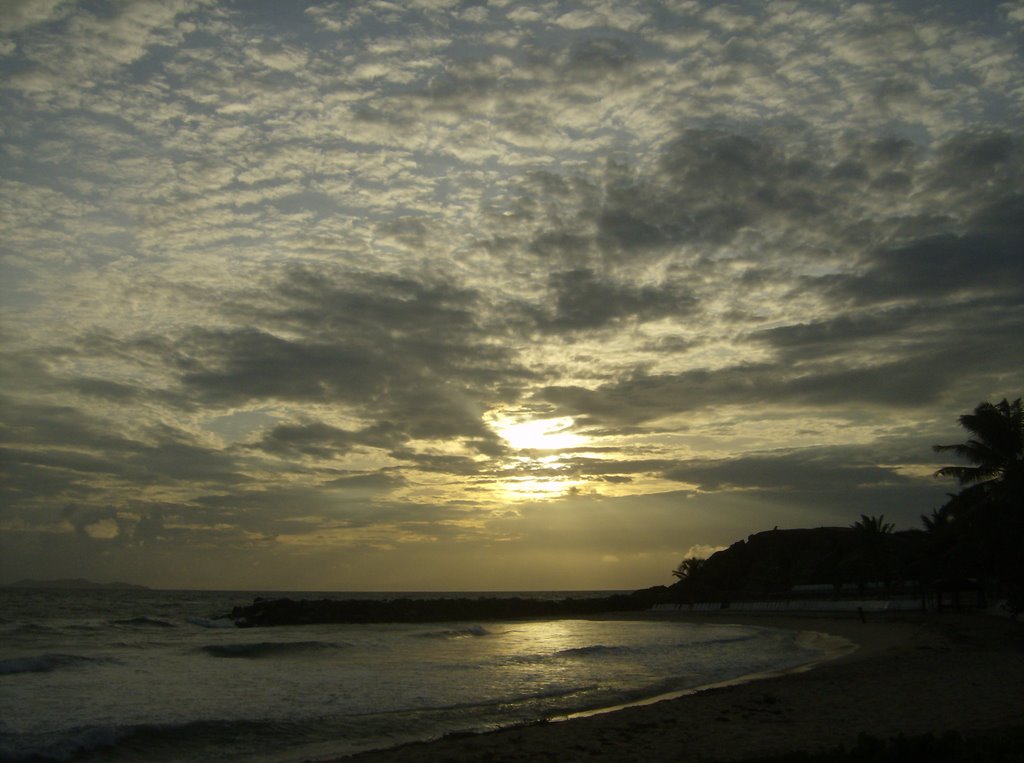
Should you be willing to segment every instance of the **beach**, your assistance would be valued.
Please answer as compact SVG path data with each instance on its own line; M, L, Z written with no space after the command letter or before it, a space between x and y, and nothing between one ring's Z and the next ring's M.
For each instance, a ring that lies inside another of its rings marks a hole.
M957 732L965 737L1024 725L1024 624L981 613L950 613L893 617L875 614L863 622L855 615L730 615L722 613L694 615L674 613L649 616L683 621L744 624L817 632L845 638L857 645L856 650L809 668L738 684L704 689L681 697L568 720L544 722L481 734L453 736L345 757L351 763L389 763L420 761L519 761L523 760L662 761L731 761L801 750L814 751L854 745L862 732L878 738Z

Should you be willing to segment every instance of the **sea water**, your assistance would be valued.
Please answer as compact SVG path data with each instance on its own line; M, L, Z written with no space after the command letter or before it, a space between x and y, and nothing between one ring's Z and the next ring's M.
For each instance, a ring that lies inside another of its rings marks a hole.
M1 760L206 761L299 761L330 757L463 731L480 731L627 703L755 673L794 667L820 659L824 647L796 632L769 628L650 620L580 619L463 623L324 625L239 629L213 617L252 600L254 593L139 591L48 591L0 590L0 752ZM351 598L353 594L274 594L294 598Z

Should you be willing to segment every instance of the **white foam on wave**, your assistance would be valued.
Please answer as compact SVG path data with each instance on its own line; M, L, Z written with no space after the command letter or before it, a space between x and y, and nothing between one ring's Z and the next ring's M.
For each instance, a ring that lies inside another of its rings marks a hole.
M76 667L103 661L99 659L77 655L59 654L41 654L0 660L0 675L14 675L22 673L43 673L66 667Z
M6 742L0 743L0 760L9 761L67 761L86 755L115 747L126 737L125 731L114 725L98 725L69 731L58 736L48 735L40 739L24 738L13 744Z
M319 641L296 641L294 642L250 642L219 644L208 645L201 647L201 651L215 657L226 658L266 658L336 650L346 648L347 644Z
M636 650L626 646L610 646L599 644L566 649L557 652L555 656L564 657L601 657L627 654Z
M115 620L111 623L116 626L141 627L173 628L177 625L167 620L150 616L138 616L137 617Z
M418 637L425 638L430 638L451 639L481 637L496 635L482 625L474 625L464 628L443 630L417 634Z
M217 629L238 628L237 624L235 620L227 617L214 619L198 617L191 617L187 620L190 624L205 628Z

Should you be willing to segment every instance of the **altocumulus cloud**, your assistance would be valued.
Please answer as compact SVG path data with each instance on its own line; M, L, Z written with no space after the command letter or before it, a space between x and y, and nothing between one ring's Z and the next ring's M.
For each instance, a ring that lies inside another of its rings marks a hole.
M668 582L668 572L691 547L715 548L764 527L851 523L860 513L880 513L907 527L944 500L928 445L957 439L956 416L983 400L1020 395L1024 353L1022 10L1015 3L638 3L381 3L99 2L20 0L0 17L2 351L2 577L128 577L155 585L302 588L618 588Z

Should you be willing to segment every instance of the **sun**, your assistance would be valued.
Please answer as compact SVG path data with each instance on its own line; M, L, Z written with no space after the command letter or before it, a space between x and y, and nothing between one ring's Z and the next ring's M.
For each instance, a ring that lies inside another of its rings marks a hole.
M493 427L497 433L501 437L513 448L519 450L563 450L580 447L586 443L586 438L572 431L574 420L570 417L527 420L519 420L499 414L494 420Z
M568 451L577 451L587 445L589 438L574 432L575 420L570 416L541 418L531 418L531 412L521 410L512 412L500 409L487 414L487 422L494 432L503 439L514 453L505 460L501 470L506 476L500 479L500 491L505 499L514 501L551 499L581 488L585 481L576 476L565 462Z

